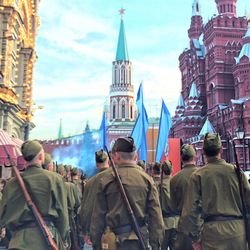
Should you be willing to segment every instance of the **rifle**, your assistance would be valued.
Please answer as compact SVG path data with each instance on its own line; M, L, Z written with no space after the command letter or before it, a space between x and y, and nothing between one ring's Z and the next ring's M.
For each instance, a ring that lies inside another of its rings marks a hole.
M242 211L245 224L246 235L246 239L248 244L248 249L250 250L250 214L248 214L248 210L246 204L244 193L244 190L242 177L242 173L241 169L239 165L236 151L235 144L234 140L232 140L234 154L235 162L236 168L235 166L235 171L238 179L240 195L242 204Z
M162 208L162 204L163 190L163 170L162 165L161 163L161 168L160 183L160 191L159 189L160 193L159 191L160 195L160 204Z
M118 173L117 169L109 152L106 145L105 144L105 149L108 155L112 168L113 171L115 175L121 195L128 211L132 224L134 231L136 234L139 240L140 249L145 250L147 249L143 238L137 221L132 208L128 199L128 197L125 190L120 177Z
M18 182L20 186L23 193L25 199L31 212L40 231L47 244L48 248L52 250L59 250L59 249L56 244L52 237L50 232L45 222L36 206L33 202L28 192L22 177L21 176L17 168L12 162L12 160L5 145L2 145L9 161L10 165L12 168L16 176Z
M71 237L73 244L73 249L76 250L80 250L78 239L77 233L77 229L75 221L73 214L73 212L69 212L69 219L71 231Z

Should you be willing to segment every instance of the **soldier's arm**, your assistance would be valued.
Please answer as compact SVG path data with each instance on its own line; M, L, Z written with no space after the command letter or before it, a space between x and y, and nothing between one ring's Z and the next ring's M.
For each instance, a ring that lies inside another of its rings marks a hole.
M5 225L5 214L8 200L7 193L7 189L5 188L3 192L2 200L0 202L0 228L4 227Z
M59 216L56 222L56 226L63 240L65 241L68 235L69 231L69 220L68 215L67 196L67 192L64 181L63 180L58 178L54 184L56 186L54 190L54 194L55 198L56 209L58 213L58 217Z
M88 204L87 203L87 199L89 195L89 186L87 181L87 184L85 186L82 199L81 202L80 210L79 211L79 215L81 227L83 234L87 234L88 233L87 224L89 225L91 223L87 223L88 220L90 220L92 219L87 217L87 213L86 209ZM94 199L94 197L92 197L90 198Z
M106 224L105 220L105 216L107 212L107 203L105 197L105 193L103 192L101 183L99 183L98 188L97 194L95 199L93 211L91 219L90 231L90 235L92 243L93 243L94 249L101 249L101 238L103 233L105 229Z
M180 221L180 225L183 230L189 235L193 242L197 242L200 241L203 220L201 219L202 209L201 189L200 176L195 173L191 176L189 183L185 198L181 216Z
M163 220L162 213L160 206L159 198L159 194L156 187L155 183L150 183L149 186L149 193L147 203L147 209L149 218L148 219L148 224L150 245L151 245L153 250L155 249L159 249L159 247L163 239L164 228L164 224Z
M171 179L170 182L170 198L171 196L170 201L170 207L173 212L176 212L177 210L177 203L175 198L176 196L176 192L174 179Z

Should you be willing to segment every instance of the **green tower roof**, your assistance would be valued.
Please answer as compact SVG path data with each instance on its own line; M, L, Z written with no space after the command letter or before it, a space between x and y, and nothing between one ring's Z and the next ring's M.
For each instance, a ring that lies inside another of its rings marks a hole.
M128 61L129 59L127 45L125 31L123 19L121 19L120 27L120 31L119 34L117 50L116 55L116 61Z

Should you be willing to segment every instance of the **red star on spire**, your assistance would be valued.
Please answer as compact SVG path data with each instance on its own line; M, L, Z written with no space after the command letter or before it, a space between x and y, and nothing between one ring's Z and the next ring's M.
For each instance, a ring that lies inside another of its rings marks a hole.
M119 11L119 12L121 16L125 14L125 9L123 8L122 7Z

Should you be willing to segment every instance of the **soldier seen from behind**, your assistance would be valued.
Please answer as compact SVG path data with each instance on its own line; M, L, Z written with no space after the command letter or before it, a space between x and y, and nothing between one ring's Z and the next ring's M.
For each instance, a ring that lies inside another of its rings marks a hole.
M211 250L211 249L230 250L247 250L246 236L242 211L242 204L239 189L239 185L234 166L221 158L222 150L222 143L218 134L210 133L205 135L203 145L203 150L207 164L195 172L191 177L187 192L187 198L185 201L182 213L181 222L186 231L192 239L193 243L194 249ZM242 176L243 188L247 207L249 210L250 204L250 188L246 177L242 171Z
M50 154L46 153L45 154L45 159L43 164L42 165L43 168L49 171L53 172L54 166L53 167L53 162Z
M160 245L163 239L163 220L159 200L159 195L156 186L151 177L139 169L136 163L136 148L132 138L127 137L117 139L112 149L112 157L125 190L137 222L138 223L146 245L150 244L153 249L160 249ZM127 208L119 190L117 181L114 177L113 169L108 169L100 180L94 205L90 229L91 239L93 243L94 249L101 249L101 247L109 247L110 244L118 249L140 249L138 238L134 231ZM108 239L109 243L101 244L101 238Z
M181 160L183 164L182 170L174 176L172 178L170 182L170 190L171 204L172 212L180 216L182 211L183 207L184 200L188 193L186 192L191 175L197 170L196 163L196 153L192 145L184 144L181 148ZM175 242L175 250L191 250L193 249L191 240L185 232L181 225L178 225L177 230L177 239Z
M45 170L41 167L45 158L43 149L40 143L35 140L23 142L21 149L24 158L28 163L28 165L22 176L27 189L34 202L41 214L58 246L59 250L64 249L64 245L69 231L69 223L67 209L67 197L66 192L62 178L56 174ZM6 185L5 189L4 189L2 201L0 205L0 225L6 227L11 233L12 237L9 244L9 249L42 250L47 250L48 248L40 232L32 214L27 204L18 182L16 178L12 178Z
M161 180L161 164L159 162L155 162L152 167L152 175L153 179L155 182L158 189L159 189L160 184Z
M97 190L100 180L105 173L106 171L109 167L109 161L108 156L106 152L102 150L98 150L100 151L95 152L95 156L96 166L98 170L98 174L94 176L88 180L85 186L79 214L81 227L82 229L82 233L84 234L86 243L90 243L89 236L91 219L93 211L94 205L94 199L96 196Z
M163 250L167 250L169 248L170 250L174 249L174 244L176 240L176 230L178 223L178 216L173 212L172 211L170 206L171 202L170 191L170 184L172 169L172 165L171 161L167 160L165 160L161 165L161 180L159 188L160 197L160 201L161 205L165 228L165 234L161 249Z

